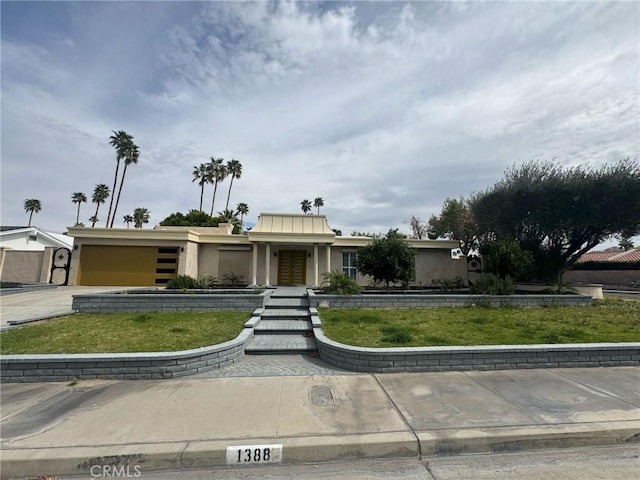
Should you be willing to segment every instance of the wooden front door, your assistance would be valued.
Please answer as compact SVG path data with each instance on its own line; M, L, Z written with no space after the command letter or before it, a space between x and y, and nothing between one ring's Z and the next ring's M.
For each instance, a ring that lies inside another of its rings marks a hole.
M298 250L280 250L278 253L278 285L302 285L306 284L306 264L307 252Z

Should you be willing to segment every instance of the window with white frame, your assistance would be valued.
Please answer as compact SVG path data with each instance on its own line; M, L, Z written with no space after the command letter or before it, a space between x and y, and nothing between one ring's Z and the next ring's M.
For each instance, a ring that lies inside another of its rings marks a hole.
M357 281L357 271L356 264L357 254L354 252L344 252L342 255L343 260L343 264L342 269L343 273L350 278L355 281Z

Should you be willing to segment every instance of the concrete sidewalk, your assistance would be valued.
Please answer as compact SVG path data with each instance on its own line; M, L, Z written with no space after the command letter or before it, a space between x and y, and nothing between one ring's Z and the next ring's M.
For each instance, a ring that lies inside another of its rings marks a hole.
M370 457L391 457L523 450L536 448L605 445L640 441L640 367L614 367L604 368L396 374L329 375L190 379L151 381L89 381L76 383L4 384L1 391L2 415L2 477L91 473L92 467L128 468L130 473L166 469L200 468L258 463L255 452L247 461L245 453L269 448L269 461L280 459L283 463L314 462Z
M73 295L87 294L103 292L129 290L131 287L80 287L60 286L55 288L40 289L0 296L0 329L4 330L10 327L9 322L24 323L73 313L72 306Z

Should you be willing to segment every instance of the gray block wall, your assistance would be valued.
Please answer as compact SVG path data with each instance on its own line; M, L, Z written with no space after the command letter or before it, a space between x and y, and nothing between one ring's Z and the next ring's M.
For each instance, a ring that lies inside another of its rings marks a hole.
M350 296L315 294L310 291L309 300L312 307L341 308L403 308L460 307L478 305L530 307L551 306L588 306L592 304L592 297L584 295L519 295L499 296L448 294L413 295L409 294L396 295L392 294L370 294Z
M176 293L137 293L123 294L113 293L78 295L73 296L72 308L80 313L124 313L147 312L217 311L251 311L263 307L272 291L268 291L258 294L240 294Z

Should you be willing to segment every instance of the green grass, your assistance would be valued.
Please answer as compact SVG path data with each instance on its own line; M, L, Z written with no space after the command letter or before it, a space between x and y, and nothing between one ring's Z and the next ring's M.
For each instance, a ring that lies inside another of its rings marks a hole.
M176 351L212 345L231 340L241 332L243 325L250 317L250 313L242 312L181 312L177 313L94 314L76 314L13 329L0 334L0 353L4 355L11 354L99 353Z
M454 308L398 309L321 309L320 314L325 335L332 340L351 345L365 347L502 345L512 344L581 343L616 342L640 342L640 301L607 301L588 307L506 308L459 307Z

